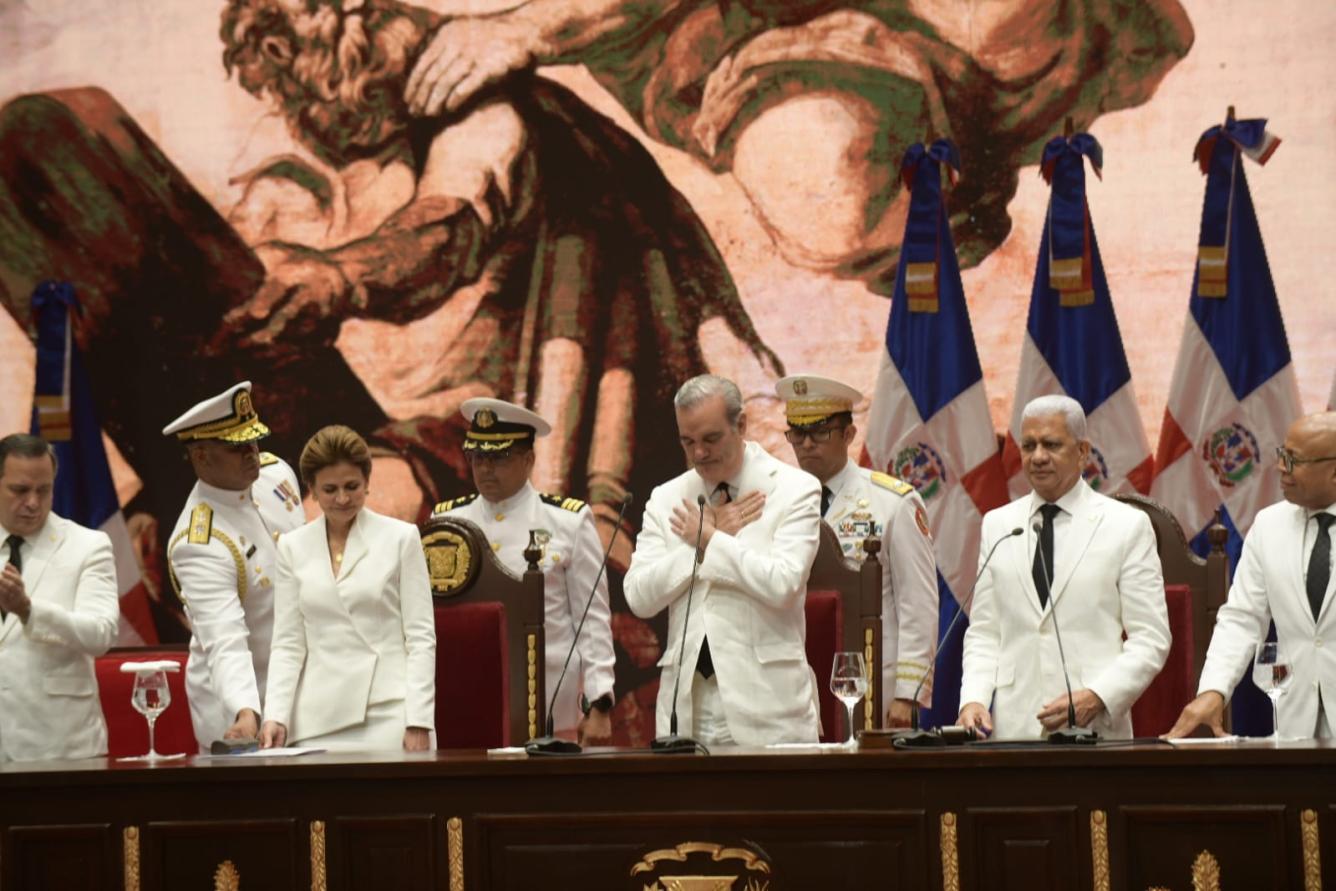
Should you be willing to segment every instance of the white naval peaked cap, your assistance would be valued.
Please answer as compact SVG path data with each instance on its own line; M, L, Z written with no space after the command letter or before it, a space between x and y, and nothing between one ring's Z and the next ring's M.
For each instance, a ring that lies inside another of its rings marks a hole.
M163 428L162 435L175 435L180 441L217 440L233 443L251 442L269 435L270 429L259 420L252 403L250 381L244 381L217 395L201 401Z
M487 397L475 397L462 402L461 412L470 422L463 447L465 451L501 452L516 444L551 433L551 425L535 412L521 406L501 400Z
M776 393L786 403L786 419L791 426L805 427L820 423L834 415L852 411L854 406L863 398L861 393L853 387L831 378L810 374L797 374L784 377L776 385Z

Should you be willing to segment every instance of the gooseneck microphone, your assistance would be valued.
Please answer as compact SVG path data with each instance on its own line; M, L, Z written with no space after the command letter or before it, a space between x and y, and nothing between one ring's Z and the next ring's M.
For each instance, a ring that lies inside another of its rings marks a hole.
M998 548L1005 541L1023 534L1022 527L1015 527L993 544L979 569L970 591L940 639L940 643L929 670L920 681L914 691L911 707L911 728L906 731L897 731L892 734L893 744L902 747L930 747L946 745L946 741L940 734L920 729L919 696L929 677L934 674L943 648L942 644L946 642L966 612L966 608L972 601L978 583Z
M708 750L697 741L691 738L678 736L678 714L677 705L681 677L685 669L683 662L693 594L699 566L703 559L700 544L703 532L703 521L706 499L703 494L698 496L697 501L699 511L697 536L695 544L691 578L688 590L685 616L682 628L670 716L670 732L667 736L654 739L651 743L651 751L662 754L692 754L698 751L708 754Z
M1036 550L1039 555L1045 588L1046 600L1050 605L1068 699L1067 711L1068 715L1068 726L1051 732L1048 738L1049 743L1061 745L1076 745L1093 744L1097 739L1097 734L1091 729L1077 726L1071 686L1056 610L1056 603L1053 598L1049 580L1051 574L1041 543L1037 541ZM1042 531L1040 522L1035 522L1031 527L1038 539Z
M572 641L565 658L562 670L550 698L546 715L544 736L529 740L525 745L527 754L574 754L583 751L579 743L556 737L554 733L554 718L553 707L576 648L589 611L601 580L604 576L611 549L621 529L625 514L633 500L632 493L627 493L623 500L614 529L608 541L599 571L588 595Z

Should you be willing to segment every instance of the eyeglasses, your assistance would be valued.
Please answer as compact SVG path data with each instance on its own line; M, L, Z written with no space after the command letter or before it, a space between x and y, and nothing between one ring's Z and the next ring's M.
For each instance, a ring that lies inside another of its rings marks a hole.
M1277 446L1276 455L1282 466L1285 473L1293 473L1295 465L1319 463L1336 460L1336 456L1309 458L1296 457L1294 453L1284 446Z
M806 438L810 438L814 444L823 444L828 442L834 434L844 430L844 425L813 430L787 429L783 435L790 444L798 445Z

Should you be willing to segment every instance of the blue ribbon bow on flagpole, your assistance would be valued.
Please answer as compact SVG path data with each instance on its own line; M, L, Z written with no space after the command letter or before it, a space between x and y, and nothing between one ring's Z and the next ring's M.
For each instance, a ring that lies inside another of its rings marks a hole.
M1264 165L1281 141L1266 131L1266 119L1231 120L1222 125L1214 125L1203 132L1194 149L1193 158L1207 178L1200 231L1196 296L1222 298L1228 294L1228 256L1230 248L1230 224L1238 170L1237 166L1239 155L1243 154Z
M1086 305L1093 301L1091 277L1091 236L1086 189L1084 159L1088 158L1097 177L1102 177L1102 147L1090 133L1078 133L1071 136L1056 136L1045 145L1042 155L1040 173L1051 187L1048 217L1049 286L1059 292L1061 306Z
M901 179L911 195L902 250L901 274L896 285L897 295L903 294L909 300L909 310L917 312L937 312L940 306L939 293L942 250L942 233L946 210L941 181L943 164L953 185L957 180L961 164L959 150L949 139L939 139L926 147L921 143L913 143L905 153L901 166Z

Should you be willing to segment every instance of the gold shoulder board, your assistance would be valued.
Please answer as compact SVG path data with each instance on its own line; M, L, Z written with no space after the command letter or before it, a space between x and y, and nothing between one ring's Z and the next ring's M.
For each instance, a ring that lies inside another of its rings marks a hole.
M871 479L874 484L878 486L892 491L899 495L904 496L909 494L915 490L912 485L891 475L879 472L872 472Z
M192 511L188 537L189 544L206 544L210 541L212 530L213 509L206 503L200 503Z
M434 515L442 514L467 505L473 502L478 497L478 493L472 493L467 495L458 497L437 503L434 507L432 513Z
M279 463L280 459L272 453L268 452L259 452L259 462L262 467Z
M575 498L549 494L545 493L540 493L541 500L545 503L577 514L585 506L585 502Z

